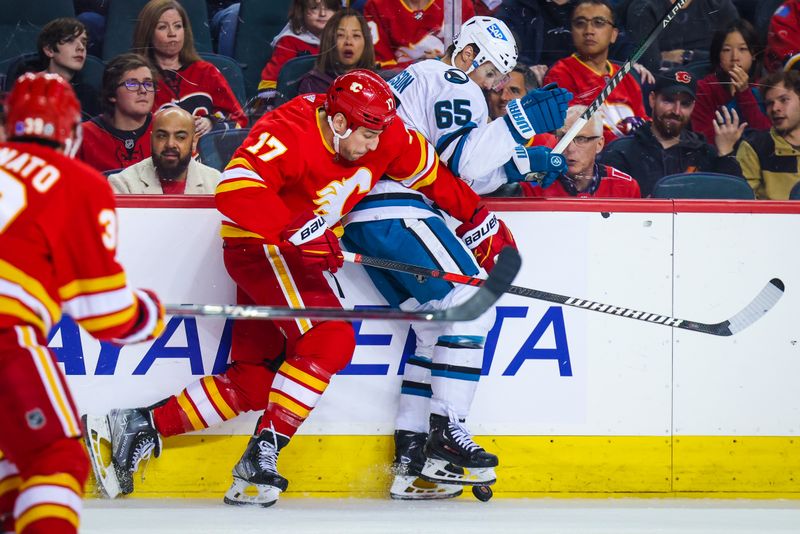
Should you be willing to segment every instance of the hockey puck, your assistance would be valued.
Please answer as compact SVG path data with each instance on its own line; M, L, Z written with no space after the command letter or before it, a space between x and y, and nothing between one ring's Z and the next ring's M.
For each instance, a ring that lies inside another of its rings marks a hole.
M472 486L472 490L473 494L479 501L484 502L488 502L492 498L493 494L492 489L488 486Z

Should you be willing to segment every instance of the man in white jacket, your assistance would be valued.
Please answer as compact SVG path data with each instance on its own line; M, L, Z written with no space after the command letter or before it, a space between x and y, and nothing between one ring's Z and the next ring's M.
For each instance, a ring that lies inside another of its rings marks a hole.
M195 161L192 156L195 133L193 117L184 110L176 106L161 109L154 115L151 140L151 157L127 168L121 172L109 176L109 182L116 194L213 194L221 175L219 171Z

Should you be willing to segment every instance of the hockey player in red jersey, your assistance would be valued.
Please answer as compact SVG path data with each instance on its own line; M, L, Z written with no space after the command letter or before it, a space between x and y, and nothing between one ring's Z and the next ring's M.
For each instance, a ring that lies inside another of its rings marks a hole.
M9 141L0 143L0 406L0 515L4 532L62 534L77 532L83 489L90 467L80 439L81 430L70 391L53 353L46 347L48 331L66 312L96 338L127 344L156 337L163 328L163 309L153 292L129 289L123 269L116 261L117 229L113 195L103 176L83 163L71 159L80 142L80 106L69 84L58 75L39 73L19 77L8 99L6 125Z
M395 102L389 86L371 71L354 70L337 78L326 95L304 94L262 117L230 161L216 190L216 204L223 217L224 259L227 270L238 286L238 303L307 307L340 307L337 296L331 291L325 271L335 272L343 263L337 233L339 220L385 175L425 194L455 218L480 229L482 224L503 225L484 209L477 211L478 197L464 182L455 178L439 161L434 149L419 133L408 130L395 115ZM118 491L129 494L133 489L132 474L136 469L127 451L146 441L160 451L160 437L199 430L251 410L264 411L255 433L233 471L234 481L224 500L230 504L273 505L289 482L278 473L276 459L326 390L331 378L350 361L355 347L354 333L349 323L299 319L291 321L236 322L233 336L232 363L224 374L205 377L154 407L113 411L96 424L109 430L115 465L113 472L121 476ZM482 253L493 259L504 243L499 239L486 239L481 246Z

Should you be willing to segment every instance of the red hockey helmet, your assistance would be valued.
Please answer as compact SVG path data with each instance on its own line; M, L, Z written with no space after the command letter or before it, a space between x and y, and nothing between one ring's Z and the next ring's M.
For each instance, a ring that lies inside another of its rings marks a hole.
M41 73L27 73L19 77L10 92L6 101L6 133L9 138L33 138L53 142L64 148L66 153L75 152L80 137L81 107L70 84L58 74Z
M328 91L325 106L326 112L331 119L337 113L342 113L348 121L348 127L354 129L361 125L368 129L383 130L389 125L396 115L396 108L393 94L389 86L382 78L372 71L361 69L356 69L342 75L335 79Z

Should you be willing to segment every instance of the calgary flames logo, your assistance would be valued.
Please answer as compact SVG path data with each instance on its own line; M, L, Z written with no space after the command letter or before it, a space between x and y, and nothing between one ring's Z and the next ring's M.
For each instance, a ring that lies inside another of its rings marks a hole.
M342 216L350 210L372 187L372 173L366 168L360 167L353 175L342 180L333 180L317 192L317 197L314 201L318 208L314 211L325 218L330 226L340 220Z
M690 73L686 71L679 71L675 73L675 79L680 83L685 83L687 84L691 82L692 78Z
M363 87L363 85L358 82L352 82L350 87L350 91L356 93L358 93L362 91Z

